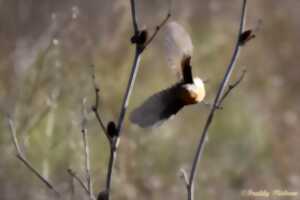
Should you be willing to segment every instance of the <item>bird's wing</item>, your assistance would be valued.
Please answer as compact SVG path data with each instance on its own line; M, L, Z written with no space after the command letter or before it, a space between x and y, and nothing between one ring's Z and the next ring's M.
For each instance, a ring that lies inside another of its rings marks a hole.
M159 92L146 99L144 103L134 110L131 114L130 118L132 122L138 125L143 128L146 128L160 125L163 122L179 111L184 105L183 101L178 97L178 91L180 88L180 84L177 84L169 88Z
M166 55L167 64L178 74L181 76L182 71L181 66L182 60L186 57L191 57L193 53L193 46L191 38L187 31L179 24L176 22L169 22L165 27L164 34L163 32L164 38L164 51Z

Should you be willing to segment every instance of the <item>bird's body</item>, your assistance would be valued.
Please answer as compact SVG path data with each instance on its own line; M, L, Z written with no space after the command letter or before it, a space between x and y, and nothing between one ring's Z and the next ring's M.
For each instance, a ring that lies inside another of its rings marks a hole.
M175 22L172 22L166 25L166 54L168 64L173 70L174 68L179 76L179 81L174 85L151 96L140 106L133 111L131 115L131 121L136 124L144 128L156 126L160 124L174 115L185 106L201 102L205 96L205 87L203 81L198 77L193 77L191 63L191 59L193 48L191 40L187 33L180 25Z

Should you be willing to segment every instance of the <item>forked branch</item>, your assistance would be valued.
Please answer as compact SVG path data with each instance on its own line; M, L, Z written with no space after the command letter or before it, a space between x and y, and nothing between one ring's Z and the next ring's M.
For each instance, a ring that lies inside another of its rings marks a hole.
M204 127L202 131L201 135L196 151L192 164L188 182L186 185L188 200L193 200L194 198L194 181L198 167L199 162L201 159L202 154L204 149L205 143L207 136L208 130L213 120L214 115L220 104L225 99L223 98L222 98L224 91L231 77L231 75L233 71L240 51L240 48L244 45L246 40L242 39L241 39L244 32L245 19L246 13L247 0L243 0L241 13L239 30L237 39L233 54L229 64L225 72L223 79L220 84L218 90L214 99L213 105L210 110L209 114Z
M67 171L69 175L75 179L84 190L88 196L89 195L90 195L89 189L88 188L85 184L83 180L81 180L81 179L72 169L68 169Z
M103 121L101 116L99 112L99 108L100 94L99 96L100 90L96 82L95 67L96 66L92 65L92 76L93 84L95 95L95 103L93 107L92 105L92 111L93 111L100 126L106 136L109 141L110 139L107 134L106 131L105 123Z
M135 0L130 0L130 4L132 20L133 30L133 36L130 41L135 45L135 53L126 89L124 94L122 103L118 119L116 123L112 121L108 123L107 128L106 128L97 111L97 102L99 98L99 89L95 86L96 98L96 105L93 109L99 122L109 142L110 146L110 154L107 171L106 178L106 185L105 189L100 192L97 199L104 199L108 200L110 195L111 182L112 176L113 167L116 159L118 146L122 132L122 129L129 102L134 86L140 63L141 56L144 51L150 44L156 36L161 28L167 21L171 16L170 12L165 19L157 27L155 31L152 36L148 39L148 34L146 30L140 30L138 24L136 14L136 9Z
M164 20L157 26L156 27L155 31L154 32L150 38L145 42L144 48L145 50L150 43L151 43L158 33L161 28L165 25L171 16L171 13L169 12Z
M245 70L243 70L241 75L240 76L234 83L230 84L229 85L227 89L224 93L222 97L221 97L219 102L218 107L222 107L222 105L224 101L233 90L234 89L242 82L245 76L247 71Z

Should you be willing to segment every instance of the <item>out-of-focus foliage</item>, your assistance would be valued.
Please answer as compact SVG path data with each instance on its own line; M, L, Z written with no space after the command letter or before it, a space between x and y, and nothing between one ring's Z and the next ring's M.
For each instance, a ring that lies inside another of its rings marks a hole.
M66 169L71 168L83 176L83 150L80 132L81 104L83 98L87 98L89 107L93 104L94 98L91 64L94 64L101 95L101 112L106 122L117 119L118 114L133 58L133 49L129 41L132 31L129 1L93 0L89 1L67 0L31 0L27 1L9 0L0 0L0 96L1 124L0 147L2 154L0 162L0 196L2 200L25 199L53 199L52 194L16 159L5 119L6 114L12 115L16 122L18 135L28 157L38 169L54 183L66 197L71 197L71 184ZM299 76L300 2L293 0L281 1L275 0L249 1L248 20L247 27L254 28L262 21L256 39L250 42L242 51L234 77L237 77L245 67L248 72L246 78L225 102L224 109L218 112L209 134L209 138L200 167L196 187L196 195L203 199L248 199L241 196L241 191L249 189L270 191L280 189L300 192L299 136L300 110ZM186 108L172 119L158 128L150 130L144 130L134 126L126 119L117 161L113 177L113 199L185 199L185 189L179 177L179 171L182 167L188 170L208 111L207 106L195 105ZM238 27L241 0L223 1L174 0L172 4L172 20L178 20L191 34L195 48L193 63L194 73L207 80L208 95L206 101L211 101L231 55ZM146 97L176 81L174 74L170 74L161 53L159 36L143 55L141 66L130 104L130 110L142 102ZM88 130L91 151L92 173L95 191L100 191L104 185L108 150L108 146L99 126L91 112L89 115ZM137 2L139 24L153 31L169 9L169 1L144 1ZM74 199L81 199L86 197L81 188L76 184Z

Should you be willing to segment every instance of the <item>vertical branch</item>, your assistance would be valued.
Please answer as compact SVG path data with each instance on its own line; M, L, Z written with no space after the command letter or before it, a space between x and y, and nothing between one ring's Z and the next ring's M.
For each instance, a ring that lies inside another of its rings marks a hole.
M73 200L75 196L75 183L74 185L75 181L74 183L74 177L72 176L70 176L69 186L70 190L70 200Z
M89 195L92 200L93 198L92 199L93 196L92 179L90 172L90 161L89 150L89 146L87 137L87 133L86 129L83 129L82 132L82 136L84 148L85 166L85 170L87 185L89 191Z
M154 33L151 37L147 37L147 30L140 31L138 26L136 14L136 9L135 0L130 0L131 13L132 19L133 30L134 34L130 41L135 45L135 53L132 66L127 85L123 98L121 107L117 123L109 122L106 130L102 122L98 119L101 126L104 130L105 135L106 135L110 145L110 154L107 171L106 178L106 185L105 190L100 192L97 199L104 199L108 200L110 195L112 175L114 163L116 159L117 154L117 150L121 135L125 117L129 103L130 97L132 93L140 64L141 56L146 48L153 40L162 26L166 23L170 16L169 12L166 19L159 25L157 27ZM97 95L99 90L96 89L96 106L97 104ZM98 109L93 109L95 113L97 118L98 118L96 110Z
M87 183L87 187L89 195L89 197L91 200L95 199L93 192L92 179L90 171L90 153L88 140L87 136L87 132L86 123L87 123L85 107L85 100L84 98L82 105L82 129L81 127L82 138L84 150L84 156L85 174Z
M122 104L121 109L118 120L117 129L117 130L120 134L121 131L125 116L126 111L129 103L130 97L132 92L136 77L139 67L141 57L142 49L142 45L138 43L136 43L134 60L131 68L131 72L129 78L126 90L124 96ZM135 0L130 0L132 21L133 24L134 36L137 36L139 33L139 28L137 23L136 12Z
M220 84L211 109L204 127L199 141L193 161L188 183L186 186L187 191L188 195L188 200L193 200L194 198L194 181L196 174L198 165L202 155L206 140L208 131L209 128L213 119L215 112L218 108L222 95L227 85L235 66L242 44L240 39L244 29L246 10L247 0L243 0L242 6L242 10L240 19L240 23L237 41L235 47L233 54L222 81Z
M114 164L117 154L117 146L122 127L127 109L135 81L137 74L140 62L142 50L142 45L137 43L136 45L135 52L134 60L131 69L131 71L126 89L123 99L121 109L118 120L117 127L115 127L116 131L116 135L114 136L110 135L110 133L105 128L99 119L98 115L98 113L94 111L97 109L93 109L100 124L105 134L106 135L110 145L110 154L108 166L107 170L106 185L105 190L100 192L98 196L98 200L104 198L108 200L110 196L111 183L112 177L112 173ZM135 4L135 0L130 0L131 6L131 10L133 26L134 31L134 35L138 35L139 33L136 17ZM98 91L96 88L96 102L99 89ZM96 104L97 106L97 101ZM103 196L105 197L100 197Z
M127 86L123 101L120 114L119 116L117 129L120 134L123 124L128 105L135 81L139 66L141 57L141 48L137 43L136 47L134 61L132 67L132 68Z
M52 104L50 107L49 115L48 113L46 128L45 133L45 140L49 142L48 143L44 145L44 147L48 153L50 147L49 143L50 145L53 136L53 132L55 124L55 116L54 107ZM42 173L44 177L49 177L49 170L50 166L49 159L47 156L43 158L42 163Z
M110 156L108 166L107 172L106 187L106 191L110 191L111 185L112 172L113 166L116 156L116 149L112 148L110 150Z
M136 15L135 0L130 0L131 10L132 21L133 25L134 32L136 35L139 31L137 21Z

